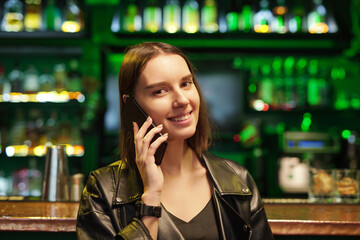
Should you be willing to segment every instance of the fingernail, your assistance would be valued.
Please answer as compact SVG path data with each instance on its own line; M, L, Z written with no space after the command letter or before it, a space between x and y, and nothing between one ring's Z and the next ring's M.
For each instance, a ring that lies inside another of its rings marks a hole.
M163 134L164 137L167 137L168 135L168 133Z
M163 128L163 124L160 124L156 127L160 128Z
M150 118L152 117L148 116L146 121L150 121L152 119Z

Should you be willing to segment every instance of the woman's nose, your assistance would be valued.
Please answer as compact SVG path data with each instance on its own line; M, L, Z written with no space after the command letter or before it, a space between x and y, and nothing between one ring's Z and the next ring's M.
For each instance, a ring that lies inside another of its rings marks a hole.
M175 93L174 91L174 96L173 101L174 107L179 107L189 104L189 102L190 102L188 97L181 91L176 91Z

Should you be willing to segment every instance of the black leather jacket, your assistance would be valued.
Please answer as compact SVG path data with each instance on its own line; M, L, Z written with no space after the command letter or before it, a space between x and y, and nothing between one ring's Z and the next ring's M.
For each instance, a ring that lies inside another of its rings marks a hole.
M139 200L143 192L142 182L137 170L129 167L122 161L118 161L108 166L91 172L81 198L77 221L77 238L82 240L93 239L151 239L149 232L141 220L135 217L134 203ZM208 171L213 185L213 193L220 239L240 239L263 240L273 239L272 235L258 190L252 178L245 168L233 161L220 158L208 153L203 153L203 160ZM166 211L162 211L162 216L159 220L159 226L158 239L175 240L184 239L172 221Z

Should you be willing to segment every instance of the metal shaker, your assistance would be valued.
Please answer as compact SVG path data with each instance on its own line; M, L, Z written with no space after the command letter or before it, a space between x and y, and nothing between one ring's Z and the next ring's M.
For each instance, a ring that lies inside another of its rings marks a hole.
M41 197L43 201L49 201L53 202L58 201L69 201L70 199L69 175L68 168L68 164L65 145L52 145L54 146L47 147L45 163L43 183L42 186L42 197Z

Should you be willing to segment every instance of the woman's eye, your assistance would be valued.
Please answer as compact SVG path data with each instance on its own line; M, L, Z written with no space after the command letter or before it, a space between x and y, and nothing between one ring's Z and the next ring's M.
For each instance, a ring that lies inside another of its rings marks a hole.
M194 83L191 81L185 81L187 82L183 82L182 85L183 87L187 87L192 85Z
M164 93L166 91L163 89L158 89L160 90L155 90L153 93L153 95L160 95Z

